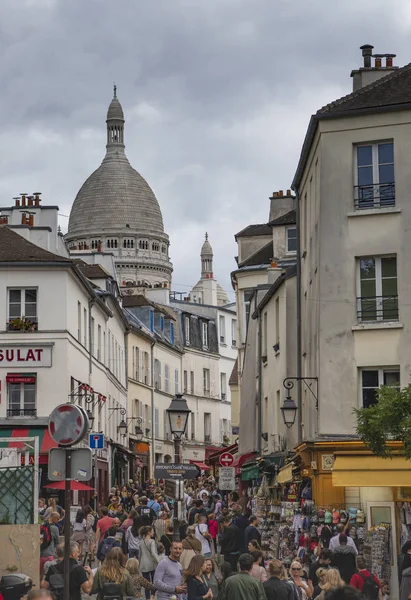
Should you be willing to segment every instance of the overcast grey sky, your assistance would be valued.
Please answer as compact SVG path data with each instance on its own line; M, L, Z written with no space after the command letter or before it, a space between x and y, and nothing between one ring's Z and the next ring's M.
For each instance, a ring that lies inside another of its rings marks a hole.
M0 65L2 126L0 130L0 203L5 206L20 192L43 191L43 203L59 204L61 214L68 215L75 196L82 183L100 163L105 153L105 117L115 80L126 117L126 151L131 164L147 179L157 196L171 242L171 255L174 265L174 289L187 292L200 276L199 252L207 229L214 251L215 273L221 284L231 292L229 273L235 268L236 246L233 235L248 224L267 221L271 192L290 187L310 115L326 103L351 91L350 70L361 65L360 44L372 43L376 51L397 53L396 65L410 62L411 5L408 0L345 0L338 2L323 0L2 0L0 28ZM61 216L61 226L66 230L68 220Z

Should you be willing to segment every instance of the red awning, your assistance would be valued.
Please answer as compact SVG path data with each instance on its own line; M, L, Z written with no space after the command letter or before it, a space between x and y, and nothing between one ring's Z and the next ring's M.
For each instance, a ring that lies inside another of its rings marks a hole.
M228 452L232 454L236 454L238 451L238 445L239 444L235 443L229 446L223 447L222 447L217 451L209 455L209 459L211 462L218 461L221 454L227 452Z
M39 451L40 455L45 455L46 460L50 449L58 446L51 437L47 427L33 427L23 426L21 427L16 427L12 429L8 428L0 429L0 444L2 439L6 437L13 438L39 436ZM14 448L23 448L25 443L19 442L14 442L10 441L7 447ZM40 458L40 463L44 462ZM0 448L5 446L4 445L0 445Z
M201 461L190 460L190 463L195 465L196 466L201 470L210 470L211 466L207 465Z

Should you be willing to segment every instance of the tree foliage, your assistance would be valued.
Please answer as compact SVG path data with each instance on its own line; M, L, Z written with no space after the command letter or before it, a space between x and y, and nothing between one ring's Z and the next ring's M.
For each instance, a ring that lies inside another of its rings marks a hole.
M378 402L373 406L368 408L355 409L357 420L357 433L365 444L378 456L388 457L392 455L393 448L386 444L390 441L399 441L403 443L406 458L411 460L411 384L399 391L395 387L384 386L379 389L377 395Z

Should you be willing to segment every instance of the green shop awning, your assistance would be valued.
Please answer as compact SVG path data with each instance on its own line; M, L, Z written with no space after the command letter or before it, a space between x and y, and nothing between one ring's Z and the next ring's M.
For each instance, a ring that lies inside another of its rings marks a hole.
M241 480L246 481L259 478L260 476L260 470L258 465L256 464L252 464L254 465L248 465L244 467L242 467L241 472Z

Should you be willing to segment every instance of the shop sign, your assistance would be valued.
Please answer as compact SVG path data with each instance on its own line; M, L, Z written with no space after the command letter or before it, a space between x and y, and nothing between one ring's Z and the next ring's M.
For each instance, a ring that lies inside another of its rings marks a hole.
M224 467L220 466L219 473L219 482L218 486L220 490L229 491L235 490L235 467Z
M36 379L34 375L30 374L7 374L6 377L6 382L9 383L35 383Z
M196 465L190 464L180 464L160 463L155 464L155 479L176 479L180 478L185 479L193 479L197 478L200 474L199 470Z
M2 344L0 347L0 366L4 367L23 366L50 367L52 366L52 345L14 345Z

